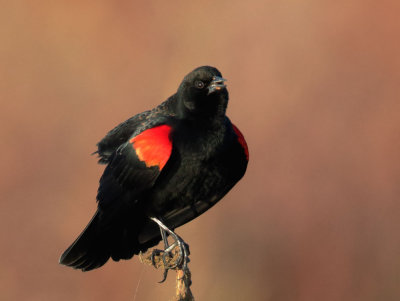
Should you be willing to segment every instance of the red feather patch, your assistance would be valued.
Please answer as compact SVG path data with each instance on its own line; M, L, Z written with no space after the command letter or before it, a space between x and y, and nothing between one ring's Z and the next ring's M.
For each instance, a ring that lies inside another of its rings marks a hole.
M247 144L243 135L237 127L233 124L232 125L235 132L238 137L238 142L240 143L244 150L246 156L247 162L249 159L249 153Z
M139 159L145 163L147 167L158 166L161 171L165 165L169 158L172 150L172 143L169 137L171 127L167 125L161 125L144 131L130 140L130 142L135 150L137 155Z

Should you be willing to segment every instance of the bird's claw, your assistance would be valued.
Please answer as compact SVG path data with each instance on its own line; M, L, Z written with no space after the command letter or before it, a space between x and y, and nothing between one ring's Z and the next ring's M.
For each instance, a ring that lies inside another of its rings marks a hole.
M163 279L157 283L163 283L167 278L169 269L168 268L164 268L163 277Z
M156 267L155 257L160 255L163 251L158 249L153 249L152 251L151 258L151 262L153 266L153 267L157 268Z

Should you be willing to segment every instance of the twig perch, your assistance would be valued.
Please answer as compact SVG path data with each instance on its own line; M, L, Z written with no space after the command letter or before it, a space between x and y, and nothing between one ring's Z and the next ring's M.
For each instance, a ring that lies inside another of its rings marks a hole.
M188 267L185 269L178 265L179 266L173 269L177 271L176 280L176 293L173 301L194 301L194 298L190 289L191 283L191 273ZM139 254L139 259L142 263L153 266L152 257L152 250ZM172 252L172 257L167 256L166 259L167 266L173 266L179 258L179 247L176 247ZM165 267L162 258L162 254L158 254L154 256L155 269L160 269L158 268L164 269ZM189 261L189 257L187 260Z

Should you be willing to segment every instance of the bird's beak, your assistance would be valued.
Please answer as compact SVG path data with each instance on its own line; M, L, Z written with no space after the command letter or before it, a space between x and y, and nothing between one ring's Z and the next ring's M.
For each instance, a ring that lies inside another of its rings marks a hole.
M212 81L211 82L208 87L208 95L214 92L222 89L226 87L227 86L223 83L227 80L223 78L218 76L214 76Z

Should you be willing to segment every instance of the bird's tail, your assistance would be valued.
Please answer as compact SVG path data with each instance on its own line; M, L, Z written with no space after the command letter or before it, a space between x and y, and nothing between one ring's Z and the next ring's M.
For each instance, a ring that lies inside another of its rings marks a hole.
M100 231L98 231L99 215L99 211L97 211L89 223L77 239L72 244L69 248L67 248L61 256L59 262L64 265L72 267L76 269L80 269L83 271L88 271L99 267L105 264L111 255L109 250L107 247L107 238L102 236Z
M104 212L97 211L89 223L80 235L62 255L59 260L60 264L87 271L98 268L105 264L110 257L115 261L122 259L129 259L140 251L144 251L158 243L161 239L157 225L149 220L147 222L143 215L133 213L125 209ZM139 234L145 227L150 222L151 235L146 235L145 239L139 242Z

